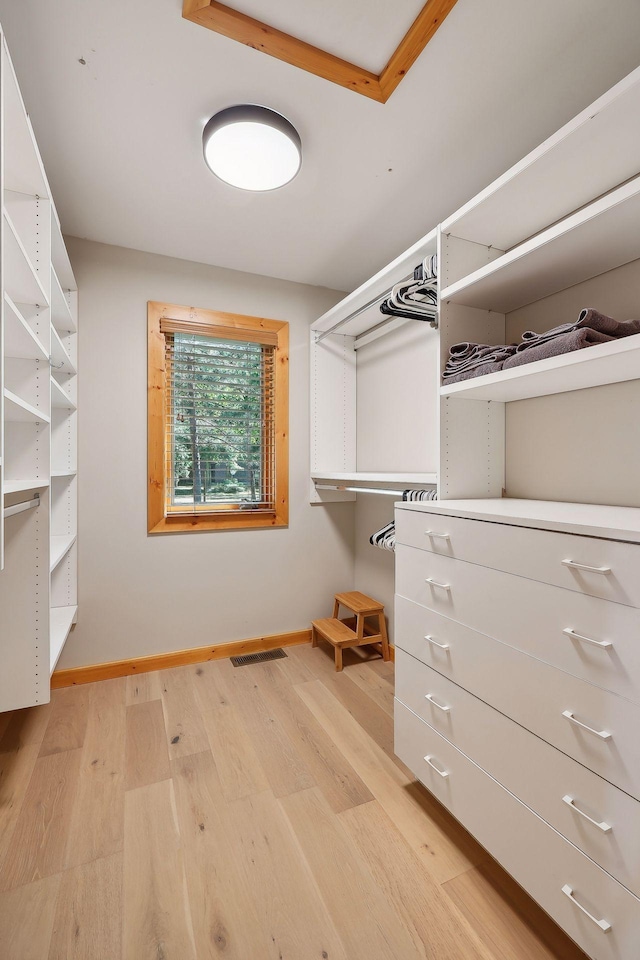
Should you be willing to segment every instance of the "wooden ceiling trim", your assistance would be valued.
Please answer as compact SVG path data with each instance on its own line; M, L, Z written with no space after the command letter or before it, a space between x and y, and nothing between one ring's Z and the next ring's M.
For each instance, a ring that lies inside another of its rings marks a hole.
M213 0L183 0L183 17L188 20L341 86L382 103L386 102L458 0L428 0L382 72L379 76L240 12Z
M383 100L378 76L299 39L282 32L264 23L213 0L184 0L183 17L227 37L330 81L378 101Z
M425 48L458 0L429 0L422 9L378 78L383 97L383 102L386 102Z

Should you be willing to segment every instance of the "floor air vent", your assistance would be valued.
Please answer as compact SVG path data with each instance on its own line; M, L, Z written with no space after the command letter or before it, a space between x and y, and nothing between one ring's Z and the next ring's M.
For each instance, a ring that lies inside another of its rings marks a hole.
M230 657L231 661L234 667L264 662L288 657L286 653L281 647L276 649L257 653Z

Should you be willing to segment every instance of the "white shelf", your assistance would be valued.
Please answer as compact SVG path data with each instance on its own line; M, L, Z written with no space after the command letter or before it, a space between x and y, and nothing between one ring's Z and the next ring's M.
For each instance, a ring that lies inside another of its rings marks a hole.
M77 371L66 350L54 325L51 329L51 360L54 365L53 374L75 375Z
M368 484L375 483L400 483L424 485L437 483L437 473L394 473L360 472L346 473L342 472L326 473L313 472L312 480L321 482L350 483L359 482Z
M47 488L50 481L37 478L33 478L10 480L4 479L3 489L4 495L25 492L36 489Z
M501 498L496 499L444 500L429 502L417 502L397 503L396 508L449 516L461 517L520 526L556 530L588 536L640 543L640 508L578 503Z
M68 303L55 270L52 267L51 274L51 313L52 323L56 330L60 332L75 332L77 328Z
M63 559L76 541L76 535L66 535L62 536L50 536L50 571L53 571Z
M632 336L578 350L561 356L553 357L442 387L440 392L442 397L461 397L466 399L508 402L585 389L606 384L626 381L640 378L640 333Z
M50 417L46 415L10 391L6 389L4 391L4 398L5 420L12 422L41 422L50 423Z
M443 232L472 241L506 250L637 174L640 151L640 125L636 122L640 112L640 67L617 84L480 193L443 223Z
M76 616L77 612L77 605L54 607L50 608L50 673L53 673Z
M4 251L3 268L4 283L6 291L14 302L21 303L47 305L48 299L41 282L22 243L7 209L3 207L3 216L5 225L4 236L5 247Z
M3 120L5 147L4 154L4 188L10 190L34 196L48 197L50 192L46 176L42 164L29 118L27 114L7 50L3 47L2 53L3 67L3 101L4 115Z
M62 470L51 470L51 479L66 479L71 478L76 476L77 470L64 469Z
M51 377L51 402L52 408L71 410L72 411L76 409L76 405L65 392L53 377Z
M51 236L51 254L52 266L61 286L66 289L72 290L76 290L77 286L62 234L60 223L55 207L52 203Z
M362 308L371 301L390 291L392 286L411 274L423 259L436 253L437 245L437 230L432 230L406 251L315 321L312 325L312 330L321 333ZM355 337L369 330L378 323L395 319L380 312L379 303L375 303L338 329L335 333L345 336Z
M9 296L5 293L4 297L5 305L5 324L4 347L5 357L40 360L48 360L47 351Z
M500 313L506 313L590 278L599 275L640 257L640 176L631 181L476 271L450 285L441 292L442 301L462 304Z

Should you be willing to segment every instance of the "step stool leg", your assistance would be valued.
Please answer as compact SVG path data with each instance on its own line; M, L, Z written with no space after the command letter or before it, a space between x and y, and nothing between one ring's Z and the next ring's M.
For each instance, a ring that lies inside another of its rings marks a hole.
M335 650L335 669L337 673L343 670L342 648L336 645Z
M339 611L339 607L340 605L338 600L336 599L334 602L333 616L334 620L338 618Z
M381 637L383 661L390 661L390 651L384 612L383 609L378 615L379 630Z
M356 615L356 632L358 640L360 641L364 639L365 616L360 613Z
M318 643L318 638L316 630L314 626L312 626L311 631L311 639L312 647L317 647Z

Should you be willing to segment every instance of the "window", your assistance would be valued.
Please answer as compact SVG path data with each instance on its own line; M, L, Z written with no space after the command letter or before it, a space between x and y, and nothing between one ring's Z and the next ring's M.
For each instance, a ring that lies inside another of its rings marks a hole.
M288 521L288 323L149 301L148 308L149 347L148 352L148 531L153 533L195 530L284 526Z

